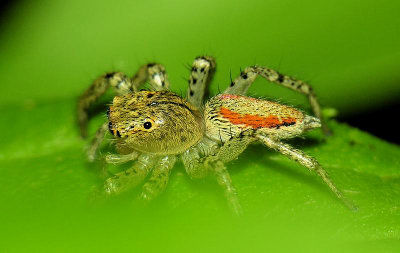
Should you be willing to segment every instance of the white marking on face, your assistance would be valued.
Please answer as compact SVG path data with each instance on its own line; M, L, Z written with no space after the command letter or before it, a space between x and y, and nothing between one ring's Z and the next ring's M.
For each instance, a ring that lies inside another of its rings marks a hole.
M125 85L125 81L124 80L122 81L117 84L117 88L119 89L123 86Z
M164 120L162 119L158 119L154 122L157 124L159 124L159 125L164 123Z
M160 75L159 74L155 74L154 76L153 74L153 79L158 85L162 85L162 80Z

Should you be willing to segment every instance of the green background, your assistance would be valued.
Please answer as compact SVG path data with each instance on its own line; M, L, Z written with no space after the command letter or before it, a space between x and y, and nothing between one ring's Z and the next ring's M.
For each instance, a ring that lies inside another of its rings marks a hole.
M138 252L145 251L234 252L265 251L329 251L397 252L400 248L400 210L399 147L382 141L358 130L332 121L328 122L336 134L326 140L318 130L289 142L318 159L339 186L361 208L355 213L347 210L312 173L282 156L259 145L252 146L237 160L228 165L245 213L241 218L232 217L227 208L222 192L211 177L204 180L190 181L180 163L176 166L165 194L147 206L136 200L139 189L103 203L89 201L94 186L102 184L95 171L101 164L88 164L83 156L87 141L79 139L75 118L76 99L96 77L107 71L121 70L131 75L142 64L155 61L166 65L173 91L185 93L189 71L184 67L197 56L206 54L217 57L217 69L211 89L213 95L226 87L242 68L255 64L268 66L312 84L323 106L337 108L341 115L350 115L399 99L400 35L399 2L395 1L208 1L44 1L20 1L4 16L0 31L0 202L0 252L30 252L121 251ZM258 79L249 91L253 96L270 97L309 110L306 99L300 95ZM99 114L90 124L91 135L105 117ZM383 125L391 120L382 119L377 115L371 120L381 120ZM103 153L112 151L112 147L105 145ZM127 166L109 168L114 172Z

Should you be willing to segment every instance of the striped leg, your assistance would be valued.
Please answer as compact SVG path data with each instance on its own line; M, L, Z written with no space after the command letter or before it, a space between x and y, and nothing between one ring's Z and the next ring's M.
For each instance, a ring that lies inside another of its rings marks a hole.
M198 107L201 107L203 99L207 92L207 87L210 82L215 71L216 63L215 65L215 60L211 57L205 56L197 57L192 64L191 73L189 80L189 88L187 91L187 100L194 105Z
M139 156L137 161L135 161L132 167L124 171L120 172L109 178L105 181L104 186L104 193L107 196L116 195L131 189L141 183L145 178L151 170L155 163L156 157L152 155L143 154Z
M164 191L168 183L170 173L176 161L176 156L166 156L161 158L155 166L149 179L143 186L142 195L141 193L141 198L147 201L151 201Z
M242 211L241 206L238 199L236 190L232 183L232 181L226 167L225 166L221 161L217 161L214 165L214 173L218 183L224 190L225 196L227 198L229 207L233 211L235 215L241 215Z
M88 115L90 107L106 92L109 87L111 87L115 90L117 94L126 94L130 92L132 87L130 80L124 73L120 72L111 72L113 73L108 73L96 79L93 83L84 93L79 99L77 108L78 114L78 121L80 128L81 137L86 138L87 134Z
M307 96L314 114L321 120L322 124L322 129L325 135L328 135L332 133L325 123L322 117L320 106L318 102L315 94L311 86L304 82L282 74L272 69L264 67L256 66L252 66L246 68L235 80L231 82L230 86L224 92L224 94L230 94L245 95L249 87L255 80L259 76L260 76L273 83L275 83L291 89L296 91Z
M133 91L138 91L139 87L147 81L148 81L150 85L152 90L160 91L161 90L168 90L170 85L164 66L160 64L154 63L149 63L140 67L136 74L132 77L132 83Z
M97 151L101 144L108 130L108 123L104 123L97 131L95 136L92 141L87 151L87 157L90 162L92 162L96 159L96 155Z
M338 198L348 207L352 210L357 210L357 208L352 202L345 198L341 192L334 184L330 178L326 170L324 170L317 160L311 157L300 150L296 149L289 145L273 139L269 137L262 135L257 135L258 139L266 146L275 150L306 167L311 171L315 172Z

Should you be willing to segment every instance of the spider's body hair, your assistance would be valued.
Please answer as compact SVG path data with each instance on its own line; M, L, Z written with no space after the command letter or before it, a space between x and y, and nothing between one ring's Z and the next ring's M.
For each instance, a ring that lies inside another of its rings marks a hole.
M236 95L225 94L216 96L208 101L205 107L204 113L206 128L206 133L208 137L216 141L225 142L234 136L238 135L244 131L250 129L254 130L254 134L265 134L273 137L277 139L285 139L292 138L301 134L306 130L320 126L319 119L307 115L295 108L283 105L278 103L260 99Z

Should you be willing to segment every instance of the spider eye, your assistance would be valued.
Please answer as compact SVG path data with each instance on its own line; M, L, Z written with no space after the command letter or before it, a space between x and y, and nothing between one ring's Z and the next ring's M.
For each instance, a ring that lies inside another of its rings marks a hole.
M151 122L145 122L143 126L144 126L145 129L150 129L152 126Z
M119 138L121 138L122 137L119 131L117 129L116 133Z
M113 126L111 122L109 122L108 127L110 133L113 134L114 134L113 131Z

